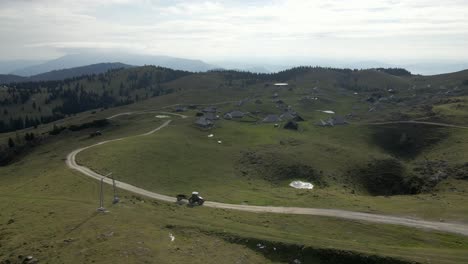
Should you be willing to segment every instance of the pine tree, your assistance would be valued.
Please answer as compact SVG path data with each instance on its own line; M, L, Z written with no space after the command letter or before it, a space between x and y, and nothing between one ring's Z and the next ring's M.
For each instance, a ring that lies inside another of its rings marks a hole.
M9 148L14 148L15 146L15 144L12 138L9 138L8 140L8 144Z

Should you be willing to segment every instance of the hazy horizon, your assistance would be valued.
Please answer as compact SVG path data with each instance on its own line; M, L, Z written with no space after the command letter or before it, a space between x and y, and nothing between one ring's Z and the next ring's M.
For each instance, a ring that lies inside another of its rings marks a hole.
M193 71L202 71L219 68L257 72L276 72L300 66L314 66L340 68L362 69L377 68L381 67L386 68L405 68L414 74L431 75L455 72L468 69L468 63L461 60L457 61L449 60L421 60L413 61L409 60L392 62L392 61L340 59L333 59L321 57L261 57L257 56L251 57L237 57L221 59L214 59L210 60L200 59L187 60L187 58L175 57L171 57L166 55L154 56L152 54L134 53L130 53L126 51L110 49L85 49L83 50L76 50L56 57L56 56L41 60L0 60L0 74L11 74L23 76L30 76L51 71L90 65L100 63L113 63L118 62L136 66L149 65L155 65L177 69Z
M0 33L3 37L0 43L0 60L46 60L73 52L81 52L89 49L116 50L133 53L171 56L210 61L257 58L322 58L341 61L379 61L387 63L433 61L459 62L468 58L468 2L458 0L438 1L402 0L368 1L308 1L288 0L266 1L209 1L125 0L81 1L63 0L59 1L47 0L5 0L0 3Z

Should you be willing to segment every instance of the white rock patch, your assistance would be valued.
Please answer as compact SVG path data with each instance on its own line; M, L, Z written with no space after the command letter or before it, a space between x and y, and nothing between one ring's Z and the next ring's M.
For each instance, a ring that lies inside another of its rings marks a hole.
M313 189L313 184L306 182L298 181L294 181L289 184L289 186L290 186L297 189Z

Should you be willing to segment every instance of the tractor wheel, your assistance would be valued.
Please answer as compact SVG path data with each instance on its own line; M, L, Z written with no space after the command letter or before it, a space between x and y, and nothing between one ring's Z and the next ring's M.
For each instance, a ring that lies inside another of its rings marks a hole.
M202 204L203 206L204 200L199 200L198 203L201 207Z

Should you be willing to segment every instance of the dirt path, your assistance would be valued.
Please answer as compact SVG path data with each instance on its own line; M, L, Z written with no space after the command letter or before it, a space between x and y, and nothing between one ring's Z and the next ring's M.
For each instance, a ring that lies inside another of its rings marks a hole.
M226 209L260 213L271 213L320 216L333 217L345 219L371 222L383 224L391 224L423 229L454 233L468 236L468 225L452 223L438 222L420 220L401 217L374 214L332 209L307 208L291 207L258 206L231 204L206 201L203 205L208 207ZM105 183L112 185L112 180L84 166L77 164L76 159L76 155L83 151L96 146L126 139L125 137L116 139L103 141L89 146L77 149L68 154L66 160L66 164L68 167L97 180L104 179ZM120 181L116 181L116 186L121 189L155 199L168 202L176 202L176 198L153 192L125 183ZM147 136L156 132L170 124L171 120L168 120L160 126L146 133L130 137Z
M184 119L189 117L186 115L176 113L166 112L160 112L158 113L172 115L178 116Z
M182 114L167 112L162 111L161 109L165 109L177 106L184 105L191 105L189 104L172 104L174 105L170 105L162 107L158 110L146 110L129 112L125 112L116 114L106 118L106 119L110 120L118 117L126 115L141 114L156 113L160 113L174 115L178 116L182 118L187 118L188 116ZM236 101L227 101L214 103L208 104L195 104L198 106L213 106L226 104L238 102L238 100Z
M136 113L134 112L124 112L126 113L122 113L116 114L107 118L106 119L110 120L120 116L126 115L130 115Z
M447 127L460 128L464 129L468 129L468 127L456 125L441 123L436 122L420 121L411 120L409 121L395 121L381 122L371 123L367 123L367 125L378 125L397 124L418 124L429 125Z
M177 116L183 118L183 119L188 118L188 116L181 114L168 112L160 111L137 111L135 112L129 112L121 113L111 116L107 118L106 119L110 120L118 117L126 115L143 114L149 114L158 113L172 115Z

